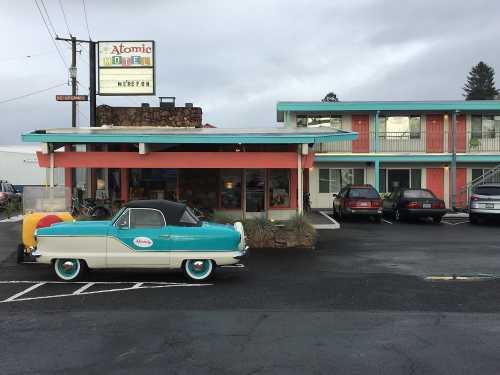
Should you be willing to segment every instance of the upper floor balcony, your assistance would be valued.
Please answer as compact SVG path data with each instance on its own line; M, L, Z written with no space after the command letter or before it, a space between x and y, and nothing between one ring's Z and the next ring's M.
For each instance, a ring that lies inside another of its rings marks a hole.
M347 141L319 144L314 145L314 152L319 153L431 153L448 153L452 151L451 133L447 131L432 132L424 131L418 132L358 132L358 139L354 141ZM456 153L500 153L500 131L466 131L458 129L456 136Z

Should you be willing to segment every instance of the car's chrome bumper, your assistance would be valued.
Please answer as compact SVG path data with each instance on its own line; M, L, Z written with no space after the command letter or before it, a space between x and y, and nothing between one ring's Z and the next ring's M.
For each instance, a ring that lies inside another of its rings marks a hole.
M237 253L237 254L234 258L239 260L244 258L248 256L249 254L249 247L247 246L245 246L245 249Z

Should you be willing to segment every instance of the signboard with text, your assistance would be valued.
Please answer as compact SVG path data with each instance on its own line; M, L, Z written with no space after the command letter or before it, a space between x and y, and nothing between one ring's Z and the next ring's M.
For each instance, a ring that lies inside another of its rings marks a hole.
M56 101L88 101L88 96L86 95L56 95Z
M105 41L103 42L98 42L98 82L99 86L98 95L155 95L155 60L154 41Z

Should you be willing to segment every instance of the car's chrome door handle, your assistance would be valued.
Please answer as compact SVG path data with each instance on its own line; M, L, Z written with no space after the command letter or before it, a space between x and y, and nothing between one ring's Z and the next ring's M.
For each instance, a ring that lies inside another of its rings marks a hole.
M168 239L172 236L169 234L163 234L159 236L166 239Z

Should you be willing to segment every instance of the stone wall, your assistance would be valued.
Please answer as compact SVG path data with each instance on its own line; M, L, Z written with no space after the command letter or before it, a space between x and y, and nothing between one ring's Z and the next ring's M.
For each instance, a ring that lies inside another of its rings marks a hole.
M198 107L113 107L106 105L101 105L97 107L96 116L96 126L106 125L121 126L134 126L138 127L145 126L170 127L202 127L202 109Z

